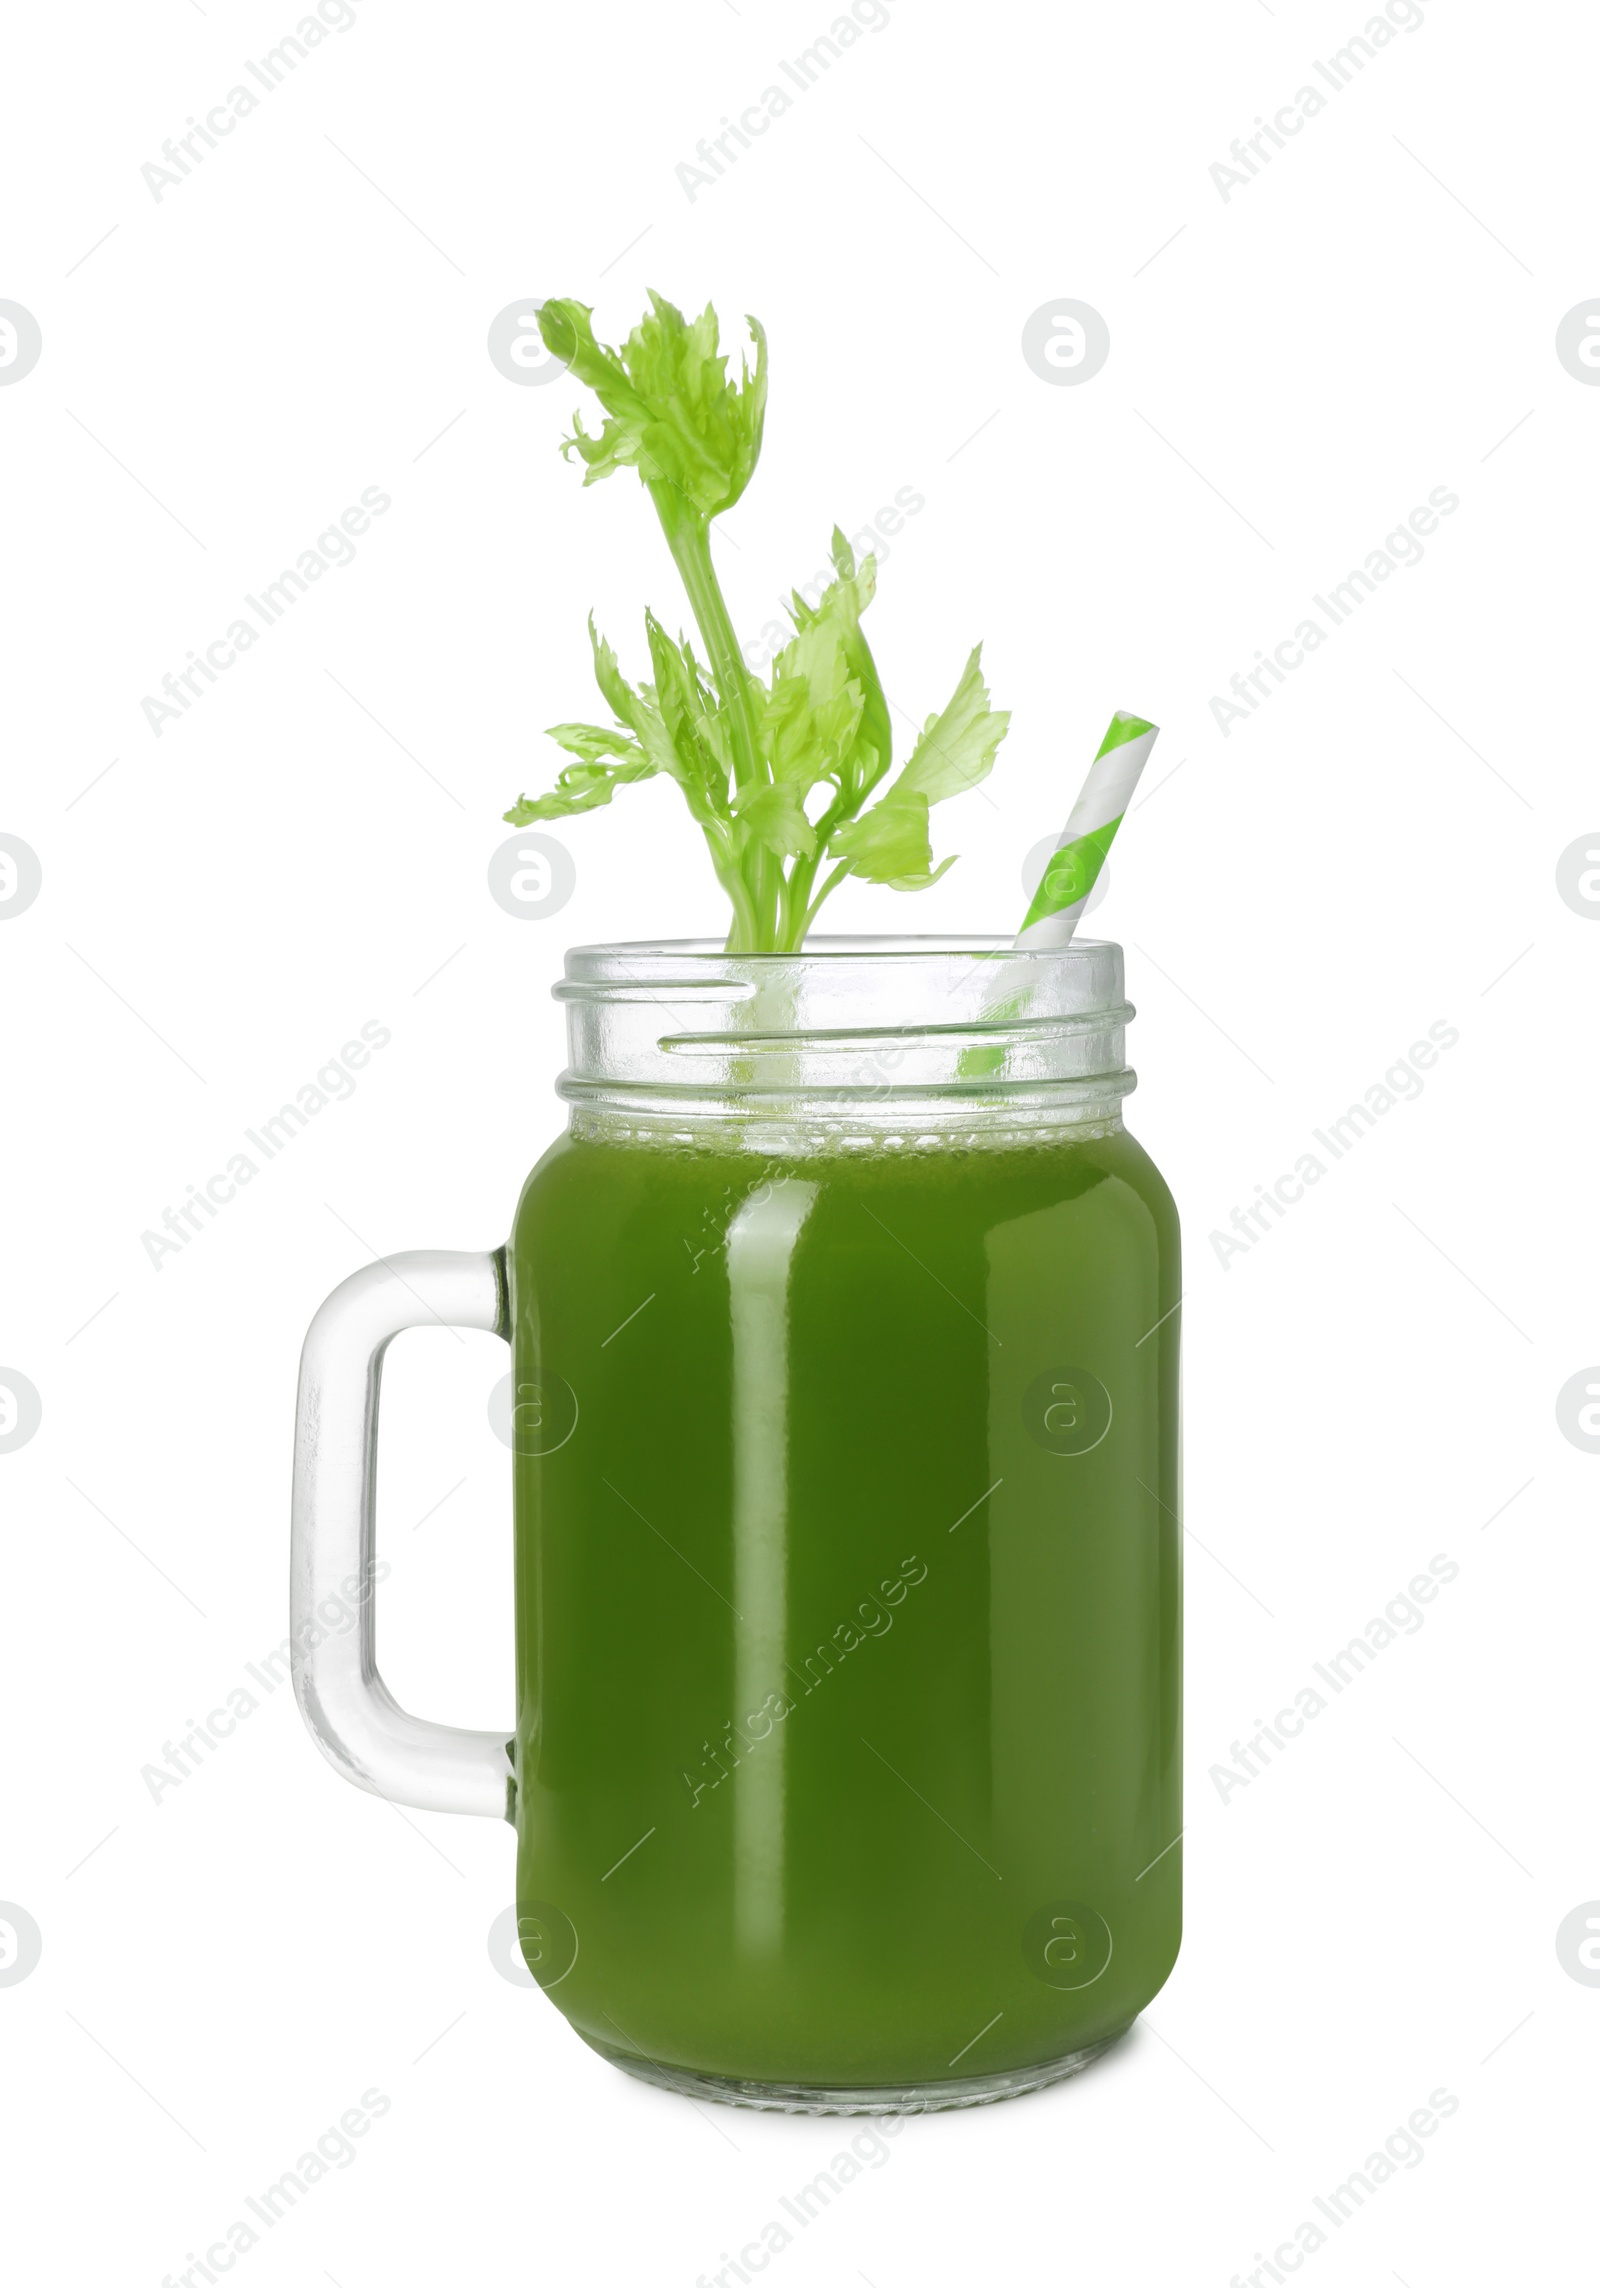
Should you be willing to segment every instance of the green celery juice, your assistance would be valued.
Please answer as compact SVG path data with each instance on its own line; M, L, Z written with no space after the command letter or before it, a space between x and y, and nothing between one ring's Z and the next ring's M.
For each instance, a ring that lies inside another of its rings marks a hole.
M1169 1975L1179 1941L1178 1235L1171 1195L1139 1144L1111 1124L1020 1143L939 1139L931 1149L836 1148L780 1159L717 1146L569 1135L553 1145L525 1187L509 1252L516 1392L518 1904L529 1965L579 2032L602 2050L730 2079L868 2089L1022 2070L1104 2042L1127 2026Z

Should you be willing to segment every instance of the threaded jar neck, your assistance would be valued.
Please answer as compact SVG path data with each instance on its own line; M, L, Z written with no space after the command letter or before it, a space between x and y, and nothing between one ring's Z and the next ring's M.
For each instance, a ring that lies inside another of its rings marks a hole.
M1038 1140L1053 1131L1114 1128L1135 1078L1125 1063L1125 1026L1134 1013L1124 998L1121 947L1087 938L1060 950L1018 951L1008 940L980 937L820 937L795 954L729 954L710 940L686 940L576 947L553 994L566 1005L570 1061L557 1083L577 1134L725 1142L763 1151Z

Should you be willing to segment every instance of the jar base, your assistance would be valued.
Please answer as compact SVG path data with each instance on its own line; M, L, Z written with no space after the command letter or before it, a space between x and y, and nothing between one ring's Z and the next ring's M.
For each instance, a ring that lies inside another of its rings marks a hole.
M672 2066L583 2037L596 2052L619 2069L653 2085L687 2097L713 2100L740 2108L796 2115L842 2116L919 2114L991 2104L1046 2088L1084 2070L1121 2039L1125 2027L1109 2037L1052 2060L986 2075L885 2086L832 2087L738 2079Z

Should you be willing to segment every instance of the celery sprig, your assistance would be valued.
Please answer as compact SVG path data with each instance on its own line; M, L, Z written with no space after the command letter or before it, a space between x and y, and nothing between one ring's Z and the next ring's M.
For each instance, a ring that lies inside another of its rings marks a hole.
M518 827L607 805L620 784L665 773L678 782L733 909L729 951L796 951L825 899L849 874L905 892L930 887L955 860L931 863L929 806L974 787L989 773L1010 717L991 708L976 646L945 709L928 718L899 776L893 776L891 714L860 620L875 591L875 558L860 561L837 527L831 539L835 577L812 605L795 592L790 609L795 631L762 681L745 664L712 562L711 524L742 496L759 458L768 389L764 330L748 319L756 359L731 379L713 307L692 321L652 291L650 310L619 352L596 342L589 308L572 300L547 300L538 317L544 342L597 397L606 419L594 434L577 418L562 451L584 463L586 486L632 466L649 493L690 602L707 661L646 611L651 680L632 683L590 618L595 681L612 712L613 724L559 723L548 734L572 758L545 796L521 799L504 815Z

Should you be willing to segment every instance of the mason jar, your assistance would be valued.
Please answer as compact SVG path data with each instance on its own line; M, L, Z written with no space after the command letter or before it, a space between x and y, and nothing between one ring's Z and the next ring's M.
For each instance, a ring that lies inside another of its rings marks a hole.
M1180 1935L1179 1239L1172 1196L1121 1117L1129 1090L1122 950L1102 941L1031 953L981 938L816 938L798 955L730 955L707 941L580 947L566 957L568 1126L528 1177L504 1251L401 1257L359 1273L326 1304L307 1341L297 1476L296 1625L338 1578L372 1576L372 1469L382 1348L401 1327L439 1319L495 1328L511 1342L517 1672L514 1726L462 1733L404 1715L376 1676L369 1595L360 1631L304 1646L296 1668L306 1720L345 1775L401 1802L506 1815L517 1828L517 1922L527 1967L581 2037L623 2069L684 2092L779 2110L854 2113L975 2104L1037 2088L1083 2067L1129 2026L1172 1969Z

